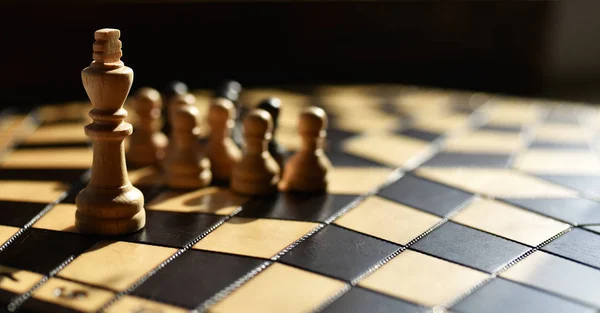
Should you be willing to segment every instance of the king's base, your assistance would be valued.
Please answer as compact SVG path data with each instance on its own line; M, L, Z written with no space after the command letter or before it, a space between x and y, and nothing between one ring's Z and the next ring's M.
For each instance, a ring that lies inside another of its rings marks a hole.
M120 188L105 188L89 185L80 192L76 198L76 202L77 210L76 214L75 225L80 232L101 235L116 235L132 233L144 227L145 223L144 196L141 192L130 184Z
M146 217L145 210L142 210L133 216L128 218L111 219L103 218L98 218L81 214L81 212L76 212L76 216L75 225L80 232L84 233L102 235L119 235L132 233L139 230L145 226Z

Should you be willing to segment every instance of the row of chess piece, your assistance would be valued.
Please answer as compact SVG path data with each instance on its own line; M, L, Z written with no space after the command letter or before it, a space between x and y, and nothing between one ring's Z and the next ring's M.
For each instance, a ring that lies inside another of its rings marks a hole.
M137 116L126 154L128 163L137 166L159 165L164 171L167 183L172 188L196 189L205 187L214 182L219 184L228 183L233 191L247 195L268 195L279 191L324 192L327 188L327 174L332 165L322 149L326 136L327 116L320 107L307 107L299 115L298 131L301 141L300 149L286 161L286 152L273 138L282 102L277 98L266 98L244 116L241 131L237 122L240 109L239 98L242 88L238 82L227 80L217 91L209 106L206 121L199 120L199 111L195 104L195 97L189 93L186 85L180 82L173 82L162 94L151 88L142 88L137 91L133 100L132 107ZM206 122L210 130L206 139L200 136L200 123Z

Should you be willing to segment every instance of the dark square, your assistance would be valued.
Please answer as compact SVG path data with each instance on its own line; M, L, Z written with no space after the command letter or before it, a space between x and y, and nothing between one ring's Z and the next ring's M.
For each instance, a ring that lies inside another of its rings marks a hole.
M515 133L519 133L522 131L522 127L520 126L506 125L484 125L484 126L480 128L480 130L493 131L500 132Z
M39 143L30 143L24 142L19 145L15 148L20 150L27 149L61 148L81 148L90 147L90 142L83 141L81 142L61 142Z
M413 138L414 138L425 141L431 142L436 140L442 136L442 134L427 131L418 129L416 128L410 128L397 132L400 135L407 136Z
M488 272L493 272L528 250L529 247L495 236L461 225L451 222L447 222L415 243L411 248L448 260L466 265L481 270Z
M48 273L70 257L77 256L85 251L93 245L97 241L96 237L73 233L48 230L34 228L30 228L15 239L0 255L0 264L15 268L27 270L44 274Z
M61 169L39 168L6 168L4 169L0 169L0 179L5 180L24 180L47 181L58 181L71 183L79 180L88 169Z
M474 167L497 168L504 168L508 166L512 155L506 154L507 155L499 154L472 154L466 153L442 152L437 154L432 158L425 162L422 166L437 167Z
M326 151L326 154L329 159L334 167L386 167L384 165L374 161L369 160L365 158L347 153L340 151Z
M505 199L503 200L509 203L560 220L576 225L581 224L591 224L600 223L600 203L593 201L579 198L553 199L534 199Z
M600 268L600 235L578 228L574 228L574 229L551 242L541 249L582 263L599 268Z
M146 210L146 226L140 231L118 238L120 240L137 242L181 248L222 219L225 217L211 214L192 213Z
M378 194L384 197L422 210L439 216L443 216L460 207L469 201L473 195L469 193L446 186L427 180L410 175L406 175L396 182L380 191Z
M321 312L326 313L404 313L420 313L429 312L428 308L409 303L399 299L384 295L358 287L354 287L338 299L328 306Z
M598 186L600 186L600 176L586 176L564 175L537 175L540 177L547 180L560 185L591 195L600 195L599 191Z
M286 263L302 268L332 276L343 280L350 281L355 278L399 248L400 246L380 240L349 230L338 227L334 225L329 225L300 243L281 258L281 262Z
M260 265L265 260L205 251L189 250L181 255L151 277L131 293L134 295L143 297L157 301L169 303L191 309L195 308L204 301Z
M237 215L241 217L269 218L310 221L318 221L323 222L349 204L359 196L345 195L317 194L299 193L278 193L276 196L267 198L255 199L242 206L243 210Z
M569 143L561 142L545 141L541 141L537 140L533 141L529 147L531 149L555 149L578 150L591 150L590 146L586 143Z
M463 313L506 313L510 312L537 313L590 313L595 312L595 310L580 304L534 289L502 279L496 278L480 288L470 295L453 306L450 310Z
M6 201L0 201L0 225L5 225L17 227L23 227L27 223L47 206L47 204L41 203L20 202Z

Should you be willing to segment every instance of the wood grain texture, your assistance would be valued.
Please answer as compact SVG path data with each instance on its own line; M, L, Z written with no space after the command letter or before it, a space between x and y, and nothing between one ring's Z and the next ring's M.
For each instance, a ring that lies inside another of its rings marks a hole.
M132 133L132 125L123 121L127 115L127 111L123 109L123 104L129 92L133 79L133 71L120 61L121 53L120 31L115 29L102 29L95 32L95 42L93 46L93 63L82 71L82 81L94 108L88 113L94 121L85 127L86 134L92 139L94 154L90 181L87 187L80 192L76 199L77 208L76 225L82 232L112 235L134 232L142 228L145 224L144 198L141 192L131 184L128 178L123 140Z

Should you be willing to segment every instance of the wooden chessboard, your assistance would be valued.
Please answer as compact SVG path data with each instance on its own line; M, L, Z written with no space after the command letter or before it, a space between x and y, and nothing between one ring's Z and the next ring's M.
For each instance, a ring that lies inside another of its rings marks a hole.
M25 312L221 312L436 312L475 313L597 312L600 308L600 206L600 161L597 150L600 127L600 110L587 105L401 86L326 86L293 90L262 89L244 91L242 103L253 106L265 96L279 96L284 103L277 139L291 151L298 147L295 125L301 106L321 105L330 115L327 152L334 166L327 195L280 194L273 198L247 199L218 186L192 191L168 189L159 170L152 168L130 169L131 180L146 195L147 227L136 234L116 237L100 237L78 234L74 228L75 196L85 183L92 156L83 130L89 105L82 103L46 106L28 114L5 112L0 118L2 156L0 166L0 301L7 310ZM210 92L197 91L198 105L204 112L210 100Z

